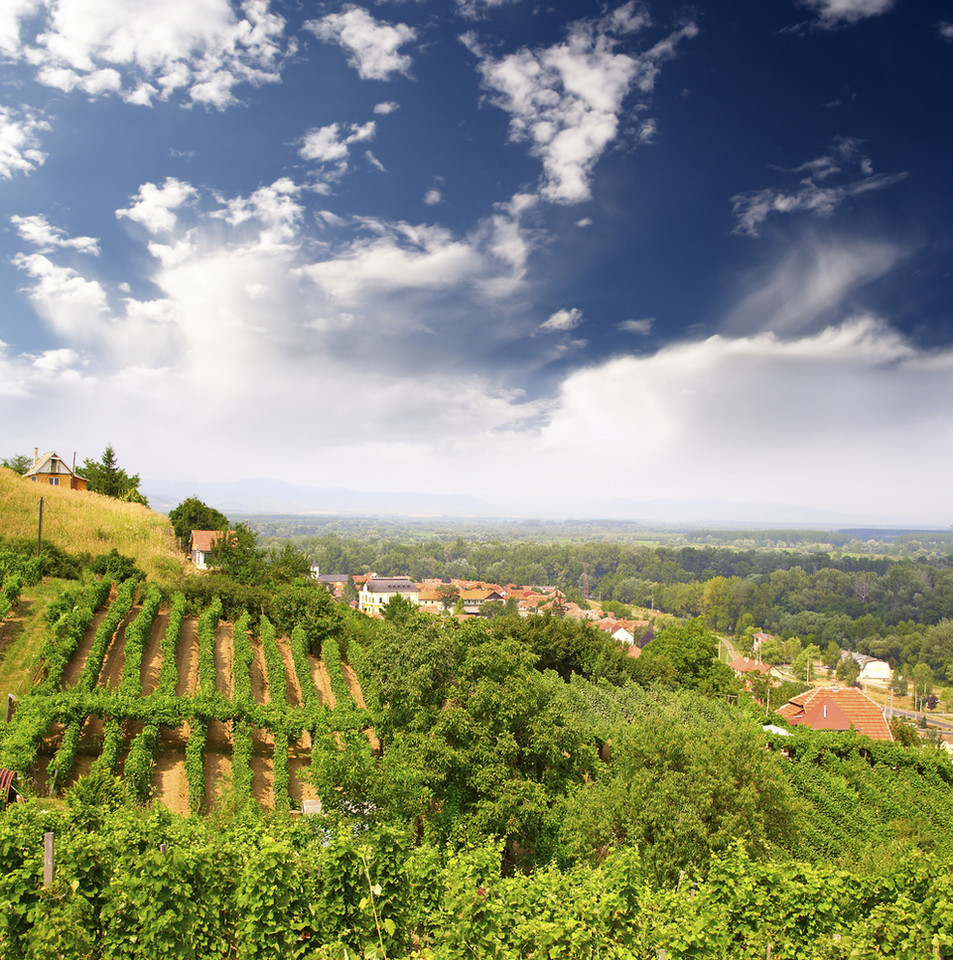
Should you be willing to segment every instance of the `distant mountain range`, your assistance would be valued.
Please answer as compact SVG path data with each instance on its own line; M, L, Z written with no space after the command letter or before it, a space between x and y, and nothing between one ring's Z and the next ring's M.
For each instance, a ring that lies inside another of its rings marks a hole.
M755 504L718 500L679 501L673 500L640 501L625 499L591 500L567 503L537 499L530 501L508 500L505 505L475 496L439 493L362 491L345 488L306 487L268 478L258 478L217 482L197 482L176 480L156 481L147 478L140 486L155 511L167 512L191 495L231 516L270 514L283 515L314 514L405 517L422 516L447 517L581 519L620 519L679 525L715 524L748 527L815 526L819 527L895 525L895 518L836 514L828 511L787 504Z

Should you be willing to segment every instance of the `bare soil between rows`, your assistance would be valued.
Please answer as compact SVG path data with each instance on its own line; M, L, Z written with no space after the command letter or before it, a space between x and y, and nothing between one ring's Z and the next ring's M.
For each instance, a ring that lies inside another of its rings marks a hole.
M184 753L191 732L187 724L176 727L161 726L153 766L152 799L185 816L190 812ZM209 721L204 762L205 807L211 811L233 801L233 745L230 722ZM278 696L291 707L301 706L303 699L288 638L277 638L285 675L269 682L260 638L252 637L253 659L249 669L252 701L265 706ZM194 696L199 686L199 643L196 617L185 618L176 649L176 696ZM264 808L274 807L274 736L267 730L253 728L252 795ZM289 745L289 796L295 808L318 797L308 778L312 746L310 734L305 731L297 742ZM233 629L230 623L220 623L215 630L215 693L230 699L235 689ZM140 675L143 696L154 694L162 666L161 646L169 625L168 611L159 611L143 653ZM67 786L87 774L102 748L105 725L101 717L90 715L81 729L75 765ZM140 610L135 607L121 624L106 653L97 683L103 688L116 689L121 682L125 663L125 630ZM49 790L48 767L62 740L63 725L54 723L44 739L31 775L34 793L45 796ZM63 688L75 686L88 657L97 629L106 615L106 608L97 612L64 673ZM311 678L321 703L333 709L336 705L326 667L321 659L308 656ZM143 721L128 721L124 726L124 741L116 771L121 775L131 742L143 730ZM344 677L356 705L365 708L360 684L351 666L343 664ZM380 746L371 730L367 735L376 750Z

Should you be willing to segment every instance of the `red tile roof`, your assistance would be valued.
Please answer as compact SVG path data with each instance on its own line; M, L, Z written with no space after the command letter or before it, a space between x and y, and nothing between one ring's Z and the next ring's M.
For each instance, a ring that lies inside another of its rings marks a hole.
M194 551L208 552L217 541L221 539L223 535L223 531L219 530L193 530L191 536L191 549Z
M819 687L794 697L776 712L795 725L803 723L813 729L840 730L854 729L860 734L879 740L893 740L893 736L880 708L876 703L856 688L827 688Z
M740 657L730 663L729 667L733 670L739 673L756 673L765 674L769 673L771 669L770 665L758 662L746 657Z

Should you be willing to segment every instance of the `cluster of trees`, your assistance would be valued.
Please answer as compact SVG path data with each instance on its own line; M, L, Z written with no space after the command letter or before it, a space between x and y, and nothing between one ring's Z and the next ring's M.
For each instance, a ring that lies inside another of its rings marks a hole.
M352 574L371 570L383 576L406 574L417 580L444 577L560 587L569 598L585 605L587 596L600 601L605 608L624 615L630 607L651 608L685 618L701 616L714 631L742 636L753 626L778 635L783 643L796 638L823 651L830 647L869 653L909 673L918 662L928 664L936 679L953 681L953 569L948 555L930 560L894 560L881 556L839 556L834 554L705 546L672 548L622 543L556 543L423 539L400 541L385 539L352 540L335 535L292 540L326 571ZM778 659L787 663L799 657L800 649Z

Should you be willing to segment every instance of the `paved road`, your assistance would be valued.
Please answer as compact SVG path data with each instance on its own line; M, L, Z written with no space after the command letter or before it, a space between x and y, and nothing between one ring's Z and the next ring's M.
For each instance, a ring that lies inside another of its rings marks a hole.
M929 713L925 714L903 709L886 707L884 711L886 716L898 716L918 722L925 716L927 725L935 727L945 732L953 733L953 718L936 716Z

